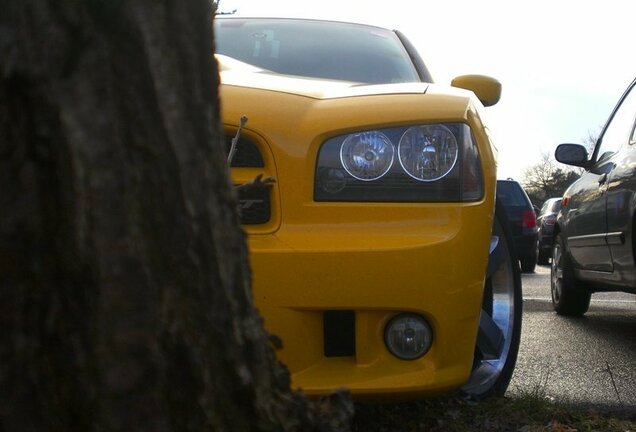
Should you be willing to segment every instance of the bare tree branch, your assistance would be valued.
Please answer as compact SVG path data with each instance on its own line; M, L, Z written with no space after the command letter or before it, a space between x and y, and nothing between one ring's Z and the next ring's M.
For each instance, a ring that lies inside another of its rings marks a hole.
M546 199L561 196L567 187L581 175L571 169L563 169L559 167L557 162L553 159L549 153L543 153L540 161L536 164L526 169L521 183L529 196L534 205L540 206Z

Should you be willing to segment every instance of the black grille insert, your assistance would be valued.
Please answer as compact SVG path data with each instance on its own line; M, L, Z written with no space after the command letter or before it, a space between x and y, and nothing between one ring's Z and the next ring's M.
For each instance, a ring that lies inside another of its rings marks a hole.
M355 355L355 313L351 310L339 310L335 311L324 311L323 316L324 340L324 355L327 357L342 357Z
M237 143L235 152L232 160L231 167L242 168L260 168L264 167L264 163L262 155L255 143L244 138L240 137ZM226 154L229 154L233 137L229 136L225 136L225 140Z
M255 187L238 190L239 209L240 219L242 224L265 224L270 220L271 216L270 193L270 186L262 186L260 187Z

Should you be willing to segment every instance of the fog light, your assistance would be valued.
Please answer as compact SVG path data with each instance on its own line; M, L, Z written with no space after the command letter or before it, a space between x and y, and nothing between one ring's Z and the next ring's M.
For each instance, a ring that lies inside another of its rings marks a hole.
M401 359L408 360L414 360L424 355L429 349L432 343L432 331L430 326L422 316L410 313L402 313L392 318L386 327L384 337L386 346L392 354Z

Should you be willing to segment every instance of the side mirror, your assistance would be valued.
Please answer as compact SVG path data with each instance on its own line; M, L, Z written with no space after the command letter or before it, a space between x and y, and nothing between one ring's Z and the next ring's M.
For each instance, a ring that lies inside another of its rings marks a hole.
M457 77L452 80L451 85L455 87L466 89L474 92L477 97L482 103L485 106L491 106L496 104L500 100L502 88L501 83L497 80L491 77L482 75L463 75Z
M570 165L586 168L588 164L588 154L585 146L578 144L561 144L557 146L555 153L555 159L559 162Z

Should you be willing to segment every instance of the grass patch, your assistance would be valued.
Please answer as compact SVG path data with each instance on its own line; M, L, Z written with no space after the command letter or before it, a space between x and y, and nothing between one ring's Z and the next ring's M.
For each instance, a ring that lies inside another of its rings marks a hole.
M356 432L411 432L428 431L461 432L486 431L497 432L502 431L537 432L541 431L560 432L588 431L619 432L636 432L636 412L624 412L602 413L595 409L579 407L569 403L547 399L539 391L522 396L493 398L482 401L475 401L458 397L439 398L409 403L385 405L356 404L356 411L352 430Z

